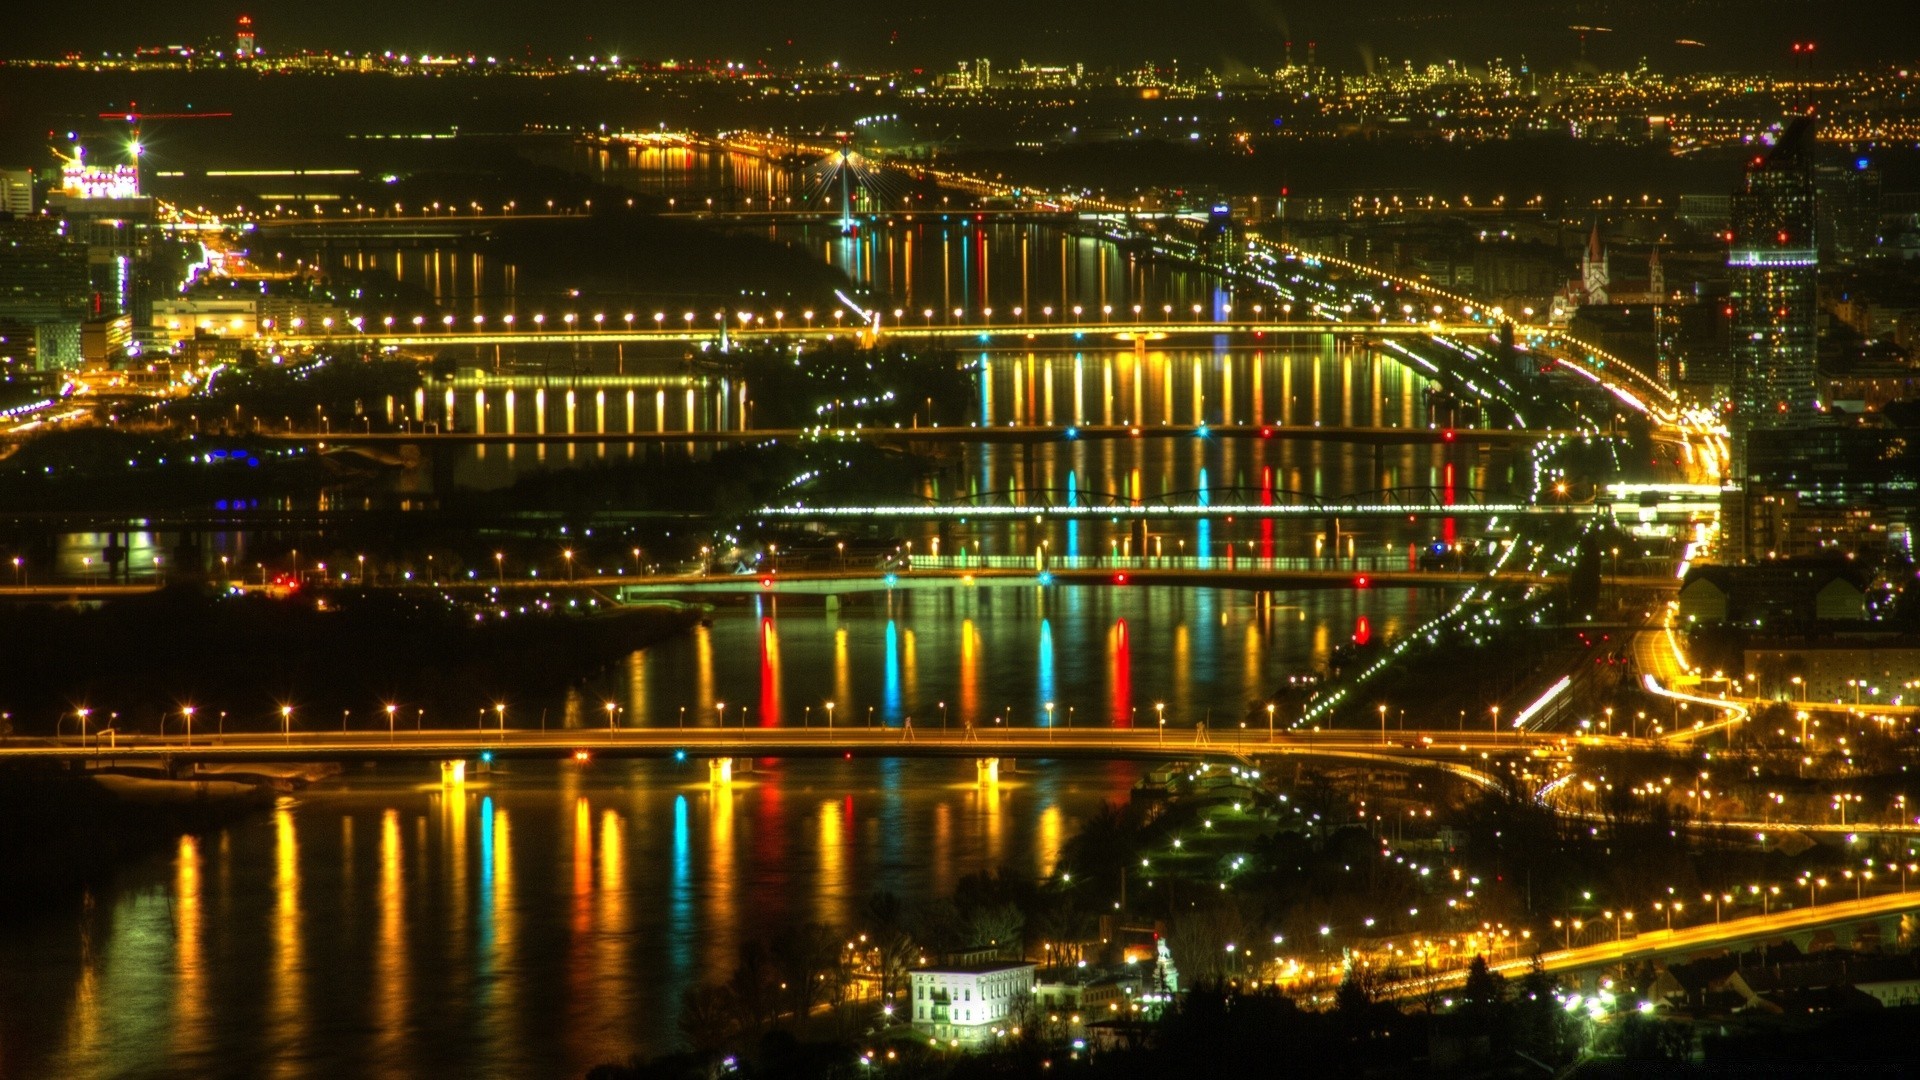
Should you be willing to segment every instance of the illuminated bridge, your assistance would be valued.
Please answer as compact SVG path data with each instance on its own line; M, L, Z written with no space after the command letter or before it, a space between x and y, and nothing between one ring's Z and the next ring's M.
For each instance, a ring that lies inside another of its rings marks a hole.
M379 348L424 349L460 346L693 344L711 342L723 336L771 341L825 341L870 336L876 328L852 321L808 320L797 314L716 315L691 318L656 313L652 320L605 320L589 329L586 319L575 319L572 330L547 324L564 322L558 318L528 327L528 320L444 324L441 330L362 318L359 326L337 325L315 333L310 325L264 335L272 345L309 348L337 343ZM951 313L910 312L877 328L880 337L953 344L1033 341L1069 345L1090 338L1106 338L1119 345L1139 345L1173 338L1320 335L1380 337L1490 336L1494 328L1480 322L1368 322L1228 320L1088 321L1082 318L1043 322L944 321Z
M919 443L1033 445L1071 441L1142 440L1208 438L1356 444L1382 446L1429 445L1519 446L1548 439L1580 437L1585 433L1564 430L1293 425L1023 425L890 428L882 427L852 428L594 431L450 431L290 433L267 434L272 440L320 446L375 446L432 442L487 444L510 443L586 444L619 443L729 444L802 439L846 440L888 444ZM577 389L567 380L524 380L528 385L557 391ZM581 389L618 389L618 379L594 377L578 384Z
M651 758L672 760L819 757L919 757L994 760L1068 758L1231 761L1250 768L1267 755L1331 755L1434 767L1501 756L1559 751L1561 739L1524 733L1396 732L1384 741L1378 733L1345 731L1293 734L1240 727L1209 729L1186 724L1131 728L1091 727L945 727L936 713L893 728L816 723L809 727L589 727L542 731L522 729L409 730L405 725L371 731L303 731L297 710L290 729L258 734L171 733L165 737L89 731L84 741L72 735L56 740L9 740L0 744L0 759L70 762L91 765L154 763L174 768L198 763L316 761L456 761L477 763L505 759Z

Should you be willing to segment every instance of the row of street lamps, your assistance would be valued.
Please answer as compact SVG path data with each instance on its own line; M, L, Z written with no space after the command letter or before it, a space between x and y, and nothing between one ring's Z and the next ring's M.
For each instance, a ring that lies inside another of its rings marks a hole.
M1110 322L1117 308L1111 304L1091 305L1062 303L1058 308L1048 303L1038 309L1044 321L1051 324L1057 312L1063 320L1070 313L1076 323L1097 309L1103 323ZM459 332L485 333L489 316L477 314L464 318L449 314L438 317L442 333L451 334ZM743 329L764 328L769 316L748 311L735 312L715 311L710 318L718 326L737 320ZM349 315L339 321L328 315L316 321L320 332L331 335L339 324L350 328L357 335L368 333L369 317L362 315ZM404 319L387 314L379 319L380 332L391 335L397 325L404 329L410 325L414 333L424 333L431 319L423 314ZM929 329L937 316L947 325L965 325L968 309L957 307L949 310L923 307L918 314ZM608 330L609 321L606 313L595 313L583 321L577 313L567 312L558 320L569 334L591 322L594 333ZM629 311L615 319L615 329L633 332L639 316ZM313 330L315 326L303 317L293 317L284 328L296 334ZM670 316L661 310L651 314L654 332L665 333ZM522 324L517 314L510 313L497 318L507 334ZM1203 322L1209 308L1202 303L1186 305L1193 322ZM690 310L679 315L685 332L691 332L701 316ZM915 313L905 307L890 310L896 325L905 324ZM543 312L530 316L536 334L545 332L548 316ZM776 332L784 330L785 309L778 309L770 313ZM1265 304L1252 304L1251 317L1256 322L1267 316L1270 309ZM1164 322L1174 322L1175 305L1163 302L1159 310ZM1134 303L1129 310L1136 321L1150 314L1149 306ZM810 331L818 315L808 308L798 316ZM1017 321L1030 316L1030 310L1023 305L1011 307L1010 314ZM836 328L845 326L846 308L834 308L832 315ZM1292 305L1286 302L1271 311L1283 319L1292 315ZM996 309L986 306L978 310L983 322L990 325ZM1231 305L1219 312L1221 322L1233 318ZM262 321L262 329L270 333L276 325L269 319Z

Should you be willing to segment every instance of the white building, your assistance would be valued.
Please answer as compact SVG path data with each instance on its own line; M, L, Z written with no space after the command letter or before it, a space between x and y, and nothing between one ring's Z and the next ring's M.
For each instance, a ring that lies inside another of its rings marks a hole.
M917 1032L944 1043L956 1041L964 1046L978 1046L1024 1022L1032 1000L1037 966L1031 963L1003 962L912 971L910 981L912 1025Z

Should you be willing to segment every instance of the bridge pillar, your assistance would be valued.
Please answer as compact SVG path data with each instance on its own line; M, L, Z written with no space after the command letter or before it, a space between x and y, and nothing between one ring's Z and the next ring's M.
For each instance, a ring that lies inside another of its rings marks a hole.
M466 761L462 759L442 760L440 764L441 782L443 786L454 786L464 784L466 776Z
M718 786L731 784L733 777L733 758L717 758L708 760L709 780L710 784Z
M977 783L984 785L997 785L1000 780L1000 773L1001 759L994 757L976 759Z

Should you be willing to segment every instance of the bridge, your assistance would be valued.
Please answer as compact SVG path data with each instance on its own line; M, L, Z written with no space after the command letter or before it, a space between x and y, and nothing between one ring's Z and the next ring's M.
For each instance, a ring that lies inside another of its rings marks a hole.
M265 434L271 440L315 446L383 446L430 443L461 444L539 443L556 444L651 443L748 444L771 440L834 439L877 443L1035 445L1071 441L1144 440L1206 438L1337 443L1381 446L1428 445L1518 446L1546 440L1583 437L1588 433L1557 429L1445 428L1296 425L1255 425L1091 424L1079 425L934 426L779 429L771 428L567 432L527 431L282 432ZM553 390L596 389L616 384L595 379L576 384L566 380L542 381L534 385Z
M689 312L676 318L658 311L638 326L626 314L588 326L589 319L501 316L490 330L486 318L464 325L443 321L441 330L360 316L316 331L306 323L264 329L262 340L284 347L314 348L332 344L351 344L375 348L424 349L542 345L587 345L698 344L739 337L778 342L824 342L870 335L954 345L1022 341L1070 345L1090 337L1110 338L1115 344L1134 346L1176 338L1225 336L1247 338L1317 335L1381 337L1489 336L1495 328L1482 322L1204 320L1124 321L1069 319L1063 309L1061 321L992 322L990 309L981 321L941 321L952 313L939 311L903 312L892 323L815 319L783 313L716 313L703 319Z
M1348 588L1457 588L1492 582L1531 585L1552 584L1564 578L1517 572L1418 571L1405 568L1405 557L1301 558L1134 556L941 556L915 555L912 568L882 574L867 570L776 569L754 574L699 574L544 577L453 578L371 586L381 590L462 592L580 590L627 603L648 596L674 596L698 593L780 593L831 596L867 592L972 585L1184 586L1257 590ZM134 583L67 581L22 585L0 585L0 601L76 602L121 599L151 594L163 587L158 582ZM1671 578L1619 578L1620 587L1669 587L1677 583ZM235 580L222 584L245 592L266 586Z
M0 740L0 762L44 762L87 768L150 766L173 772L198 764L288 762L439 762L444 780L464 780L470 769L503 760L566 760L586 764L597 758L706 761L711 782L731 782L737 763L763 758L854 757L973 759L981 782L997 782L1003 764L1020 758L1219 762L1256 771L1262 758L1280 756L1327 758L1449 771L1485 786L1499 782L1479 768L1492 758L1560 752L1565 740L1524 733L1402 732L1387 740L1366 732L1289 732L1158 725L1149 728L946 726L932 716L897 727L816 724L810 727L584 727L567 730L492 728L326 732L293 730L291 711L281 732L240 734L205 732L159 736L95 731L82 738Z

